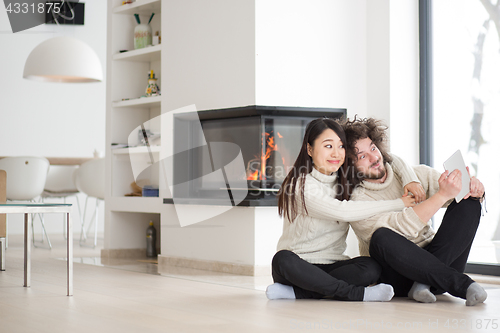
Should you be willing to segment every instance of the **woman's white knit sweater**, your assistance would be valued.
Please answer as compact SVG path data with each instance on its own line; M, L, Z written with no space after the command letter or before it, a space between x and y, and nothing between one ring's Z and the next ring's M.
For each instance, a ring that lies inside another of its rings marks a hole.
M325 175L313 168L312 172L306 176L304 187L304 198L308 213L304 211L299 191L296 195L297 200L296 204L298 215L292 223L285 219L283 225L283 233L278 243L277 250L290 250L306 261L316 264L328 264L340 260L350 259L344 253L346 246L346 239L349 226L347 222L363 220L375 214L392 211L401 211L405 206L401 199L373 202L340 201L335 199L336 195L335 186L337 182L336 174L332 175ZM395 163L401 163L401 160L395 158Z

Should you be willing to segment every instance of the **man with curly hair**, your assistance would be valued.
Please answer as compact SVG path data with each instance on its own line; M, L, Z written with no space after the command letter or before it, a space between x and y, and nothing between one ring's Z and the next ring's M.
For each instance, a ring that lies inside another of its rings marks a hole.
M446 292L466 300L466 305L473 305L484 302L487 296L483 288L464 273L466 263L479 222L481 213L481 202L484 197L484 186L477 178L471 177L470 192L459 204L453 199L461 189L461 175L459 170L440 174L437 170L424 165L414 166L414 180L421 184L414 187L411 194L421 203L414 207L398 212L383 213L364 220L350 223L357 236L361 255L369 255L378 261L384 268L379 281L394 286L395 296L406 296L419 302L430 303L437 301L435 295ZM360 119L343 121L343 127L347 135L346 153L350 155L353 165L348 177L356 186L351 196L351 200L388 200L399 197L405 193L400 178L394 173L390 164L391 157L387 151L387 142L386 127L382 122L372 118ZM442 207L448 207L441 225L437 233L430 227L429 220Z

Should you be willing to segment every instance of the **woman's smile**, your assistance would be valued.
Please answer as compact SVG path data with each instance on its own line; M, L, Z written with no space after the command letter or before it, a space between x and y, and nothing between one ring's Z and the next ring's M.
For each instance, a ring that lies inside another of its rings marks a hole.
M322 134L317 137L312 146L308 145L308 154L311 156L314 167L320 172L327 175L330 175L338 171L344 162L345 158L345 151L343 143L335 132L331 129L326 129Z

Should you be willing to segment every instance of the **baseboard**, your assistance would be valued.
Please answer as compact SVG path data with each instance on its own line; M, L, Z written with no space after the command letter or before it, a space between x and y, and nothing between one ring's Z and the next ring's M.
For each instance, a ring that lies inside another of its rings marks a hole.
M168 268L173 266L176 267L182 267L203 270L249 276L261 276L270 275L271 271L269 266L258 266L243 264L239 264L215 261L204 260L160 255L158 257L158 272L161 274L168 274Z
M145 248L143 249L101 249L101 259L136 259L145 258L146 256L146 250Z

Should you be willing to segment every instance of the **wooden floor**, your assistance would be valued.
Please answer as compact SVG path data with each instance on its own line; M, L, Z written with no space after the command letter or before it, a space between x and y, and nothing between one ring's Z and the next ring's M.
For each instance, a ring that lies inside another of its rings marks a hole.
M487 289L488 297L486 303L473 307L466 307L463 300L447 295L438 296L438 302L431 304L421 304L402 298L386 303L375 303L302 300L298 301L286 300L269 301L265 296L265 286L272 281L269 276L254 278L187 269L174 269L166 276L157 275L153 264L146 262L117 261L103 266L98 257L99 250L80 248L75 241L74 297L65 296L65 280L64 241L61 235L54 235L52 239L55 246L54 250L34 249L32 263L32 288L23 288L23 259L22 238L18 236L10 237L7 253L6 271L0 273L0 333L55 332L104 332L108 333L145 332L309 332L336 331L340 330L369 331L448 332L489 331L500 332L500 284L481 283Z

